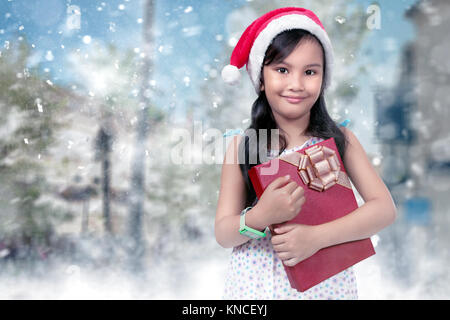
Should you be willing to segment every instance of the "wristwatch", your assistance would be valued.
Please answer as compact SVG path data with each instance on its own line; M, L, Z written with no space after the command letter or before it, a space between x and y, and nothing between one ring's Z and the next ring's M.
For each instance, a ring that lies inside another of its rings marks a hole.
M240 234L241 234L253 239L259 239L265 237L267 228L262 232L252 228L248 227L245 223L245 216L248 210L249 210L253 207L247 207L246 209L242 210L240 218L240 228L239 230Z

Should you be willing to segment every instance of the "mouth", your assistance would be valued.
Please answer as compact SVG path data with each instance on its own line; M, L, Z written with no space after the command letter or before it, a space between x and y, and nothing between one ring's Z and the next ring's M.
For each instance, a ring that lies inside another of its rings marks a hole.
M281 96L285 99L290 103L297 104L295 103L299 103L305 99L304 97L288 96Z

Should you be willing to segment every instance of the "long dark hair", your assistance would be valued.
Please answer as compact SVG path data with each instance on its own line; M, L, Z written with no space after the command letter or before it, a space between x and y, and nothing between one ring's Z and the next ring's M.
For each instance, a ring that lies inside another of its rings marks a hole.
M270 129L279 129L274 118L271 108L266 97L265 91L260 91L259 96L252 105L251 116L251 124L246 130L239 146L239 158L240 168L245 181L247 194L246 199L246 207L251 206L256 204L257 200L256 194L248 175L248 171L254 166L261 163L261 160L259 150L263 146L260 142L259 129L266 129L267 135L265 139L267 142L266 148L270 148L271 134ZM325 83L326 75L326 59L324 58L323 71L323 81L320 95L311 109L309 124L305 132L305 135L327 139L333 137L342 160L344 159L346 140L344 135L329 115L326 107L323 89L326 85ZM266 51L262 67L284 60L295 49L297 45L302 39L320 42L314 35L307 31L302 29L292 29L281 33L276 36ZM286 140L281 132L279 136L280 146L279 154L285 150L286 146ZM263 82L263 73L261 69L261 85ZM322 46L323 58L325 53ZM248 134L251 128L252 134ZM250 161L250 159L256 159L256 161Z

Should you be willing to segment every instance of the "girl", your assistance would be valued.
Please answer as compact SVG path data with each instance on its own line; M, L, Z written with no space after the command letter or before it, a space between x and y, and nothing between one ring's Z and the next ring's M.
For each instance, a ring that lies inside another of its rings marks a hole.
M244 137L234 137L226 152L222 169L221 184L215 223L216 241L225 248L233 248L226 281L224 299L357 299L357 290L355 276L351 267L304 292L300 292L291 288L282 264L292 266L312 255L322 248L336 244L370 237L393 222L396 215L396 208L388 190L372 166L363 148L356 137L350 130L336 125L327 113L324 97L324 89L329 86L333 61L333 55L331 43L320 21L314 13L302 8L282 8L267 13L253 22L244 32L232 54L231 65L225 67L222 73L224 80L230 83L236 82L239 68L245 65L258 95L252 108L250 129L256 129L257 138L261 129L278 129L280 150L267 150L268 157L273 158L314 144L333 136L349 177L365 202L361 207L342 218L320 225L313 226L284 223L297 215L305 201L303 188L287 177L276 178L266 189L258 200L248 176L248 171L254 164L235 160L251 158L251 154L260 152L258 142ZM277 235L272 236L266 226L283 222L276 231ZM242 234L242 224L254 231Z

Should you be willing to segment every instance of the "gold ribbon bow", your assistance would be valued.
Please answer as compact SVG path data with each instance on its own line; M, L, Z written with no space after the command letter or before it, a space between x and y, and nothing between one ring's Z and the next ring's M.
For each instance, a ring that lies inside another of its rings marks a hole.
M317 145L305 150L305 155L298 152L293 152L287 155L280 157L280 159L297 167L298 173L304 184L310 188L321 192L327 190L335 184L339 184L352 190L347 174L341 170L339 161L335 151L332 149L325 146L317 146Z

